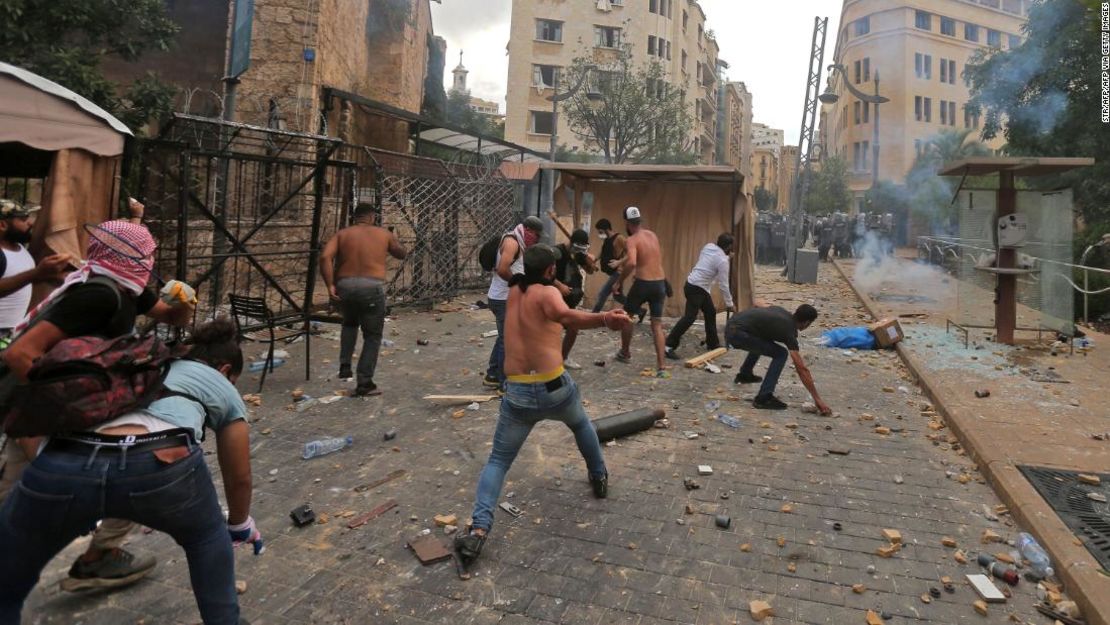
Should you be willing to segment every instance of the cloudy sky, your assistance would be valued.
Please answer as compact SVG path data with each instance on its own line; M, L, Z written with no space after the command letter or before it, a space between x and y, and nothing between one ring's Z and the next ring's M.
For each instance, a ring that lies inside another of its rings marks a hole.
M729 63L728 78L745 82L754 96L754 120L785 130L787 142L796 144L800 126L814 16L829 17L829 36L826 49L826 65L832 55L843 0L700 0L721 48L720 56ZM468 82L473 95L501 103L503 113L507 74L507 47L512 0L442 0L442 4L432 3L434 31L448 41L446 87L451 87L450 70L457 66L459 49L465 50L465 65L470 71Z

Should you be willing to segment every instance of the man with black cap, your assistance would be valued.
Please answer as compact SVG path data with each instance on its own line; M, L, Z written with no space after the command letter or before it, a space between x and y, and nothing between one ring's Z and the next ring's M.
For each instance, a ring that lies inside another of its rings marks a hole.
M27 247L31 240L32 216L40 207L26 207L12 200L0 199L0 249L4 250L0 257L0 341L7 341L13 328L22 321L28 311L32 295L32 282L60 280L70 262L70 256L63 254L50 255L36 264Z
M544 230L543 222L539 217L529 216L520 224L502 236L494 270L487 296L490 308L496 320L498 335L490 354L487 370L483 383L486 387L498 389L502 387L505 378L503 369L505 353L504 340L504 324L507 301L509 294L509 281L513 276L524 272L524 264L523 255L526 250L540 241Z
M615 293L614 299L623 304L624 297L620 293L621 289L619 265L624 256L626 237L612 229L611 221L603 218L598 221L595 227L603 241L600 254L599 265L600 270L610 276L599 291L592 312L601 312L610 294Z
M596 260L588 253L589 235L585 230L577 229L570 236L570 242L557 245L558 258L556 262L556 280L570 290L562 294L564 301L570 309L575 309L580 305L584 296L583 285L584 287L583 271L591 274L596 271ZM569 354L576 341L578 329L568 328L563 338L562 354L565 366L569 369L580 369L580 365L569 359Z
M779 306L758 305L733 316L726 327L726 340L731 347L747 351L748 355L734 380L736 384L763 382L753 402L754 408L777 410L785 409L787 405L773 395L788 355L793 362L799 378L812 397L820 413L824 415L831 414L831 409L823 401L817 391L812 375L801 356L799 349L798 333L808 328L817 317L817 311L812 305L802 304L792 314ZM754 367L762 355L772 358L764 379L754 374Z
M468 566L479 556L493 523L494 513L507 472L534 426L544 420L560 420L573 432L577 446L586 463L588 478L595 498L607 498L608 476L596 430L584 410L578 387L564 368L561 352L562 329L585 329L605 327L613 331L631 327L631 320L622 310L594 313L575 310L567 306L560 291L555 287L556 251L547 245L535 245L523 254L523 273L512 277L504 326L506 338L505 369L507 380L489 458L479 477L471 531L455 538L454 547L464 566Z
M651 314L651 326L657 361L657 377L671 377L665 366L665 338L662 328L662 319L665 301L668 296L666 278L662 263L662 254L658 238L654 232L642 227L640 210L633 205L623 211L629 237L626 244L626 254L620 265L621 279L632 273L635 279L628 292L624 308L629 315L639 314L642 305L647 304ZM618 361L627 362L631 361L630 348L632 329L630 324L622 333L622 346L616 357Z

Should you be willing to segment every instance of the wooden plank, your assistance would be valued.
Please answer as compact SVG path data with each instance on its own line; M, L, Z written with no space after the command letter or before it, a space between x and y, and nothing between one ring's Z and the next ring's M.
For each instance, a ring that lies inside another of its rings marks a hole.
M369 483L357 486L353 489L357 492L365 492L369 490L398 478L403 477L407 472L403 469L396 469L385 476Z
M389 500L378 506L369 512L354 518L346 525L350 529L354 529L360 527L365 524L397 506L397 502L393 500Z
M727 353L728 349L721 347L689 359L685 361L685 368L695 368L703 365Z
M432 401L438 401L452 403L461 403L484 402L496 399L499 395L426 395L422 399Z

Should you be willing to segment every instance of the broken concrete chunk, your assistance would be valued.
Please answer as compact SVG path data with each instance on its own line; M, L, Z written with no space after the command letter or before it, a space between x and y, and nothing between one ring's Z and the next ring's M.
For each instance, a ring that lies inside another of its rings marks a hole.
M436 525L440 527L444 527L450 525L457 526L457 516L453 514L448 515L436 515L434 518Z
M888 546L878 548L876 552L878 555L884 558L890 558L894 556L899 550L900 552L901 545L897 544L893 544Z
M698 474L702 476L708 476L713 474L713 468L709 465L698 465Z
M793 508L791 504L785 504L780 508L780 512L787 514L793 513Z
M238 595L244 594L247 590L248 586L246 580L236 580L235 585L235 589Z
M767 602L759 600L754 600L749 603L750 614L755 621L762 621L768 617L775 615L772 606Z
M888 435L891 433L891 429L889 427L881 426L877 426L874 430L876 434L884 435Z
M976 612L983 616L988 616L988 608L986 603L982 600L978 600L973 603L973 606Z
M866 619L867 625L884 625L884 621L880 615L872 610L868 610L866 615Z
M920 595L920 599L923 603L927 604L931 603L932 600L928 593L922 593L924 594Z
M989 544L993 543L1002 542L1002 537L997 533L990 529L985 529L981 537L982 544Z
M788 572L793 573L797 572L796 571L796 567L795 563L792 562L788 564L787 568Z
M1089 485L1097 486L1101 484L1100 476L1092 474L1083 474L1081 473L1077 475L1078 482Z
M882 532L883 536L892 544L902 544L902 536L898 530L892 529L883 529Z
M953 557L955 561L961 564L967 564L968 561L966 556L963 552L958 550L955 553Z
M752 547L750 543L745 543L741 544L740 549L742 552L747 553L751 552Z
M852 589L855 594L863 594L866 590L866 585L857 583L852 586Z
M958 544L956 540L950 537L943 537L941 542L943 546L950 548L954 548L958 546Z
M783 536L779 536L777 539L776 544L777 542L778 547L782 548L786 545L786 540Z

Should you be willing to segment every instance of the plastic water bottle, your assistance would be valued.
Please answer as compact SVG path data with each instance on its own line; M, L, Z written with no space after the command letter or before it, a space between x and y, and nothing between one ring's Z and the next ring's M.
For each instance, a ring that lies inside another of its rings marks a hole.
M739 429L741 426L741 422L738 418L725 414L721 413L716 415L716 419L731 428L735 429Z
M260 360L249 363L248 371L252 373L258 373L262 371L266 368L266 360ZM285 364L285 359L281 358L275 358L272 363L274 368L277 368Z
M1052 577L1054 573L1049 556L1031 535L1023 532L1018 535L1015 546L1024 558L1029 561L1030 567L1035 574L1042 578Z
M705 404L705 408L707 412L711 414L716 412L719 407L720 407L721 403L719 400L711 400Z
M353 444L353 437L348 436L344 438L331 438L314 441L305 444L302 458L307 460L312 458L326 455L343 449Z

